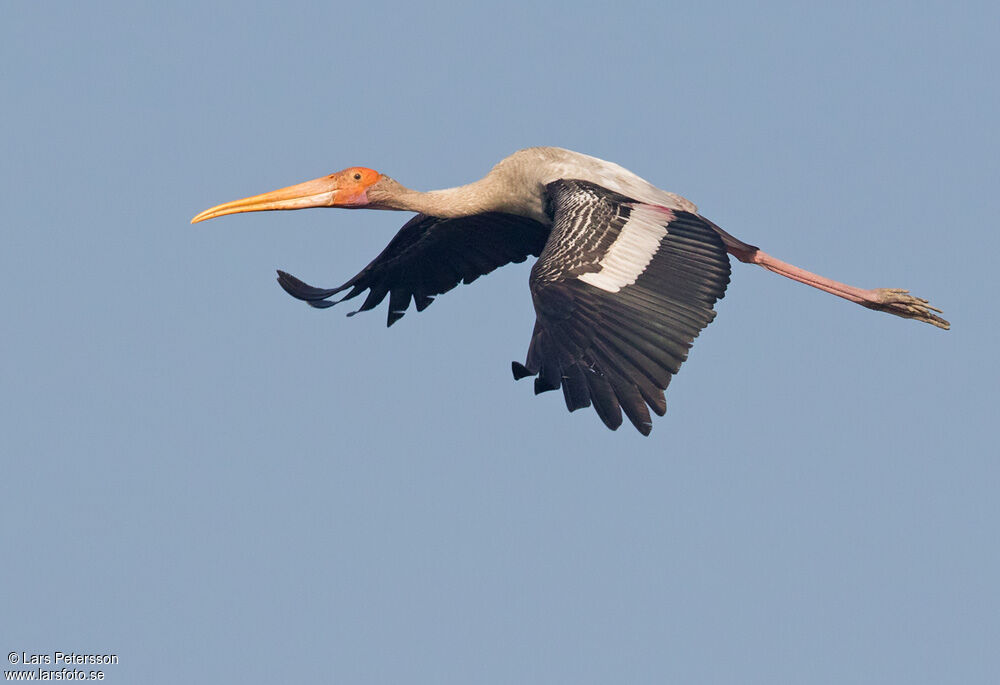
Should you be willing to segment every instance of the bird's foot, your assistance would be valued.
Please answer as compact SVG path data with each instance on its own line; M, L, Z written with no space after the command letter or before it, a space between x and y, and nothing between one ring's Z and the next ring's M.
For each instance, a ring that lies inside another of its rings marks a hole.
M861 303L866 307L896 315L905 318L909 318L928 323L943 329L950 329L950 323L935 313L941 314L941 310L929 305L927 300L909 295L909 290L901 289L882 288L870 291L873 296L871 301Z

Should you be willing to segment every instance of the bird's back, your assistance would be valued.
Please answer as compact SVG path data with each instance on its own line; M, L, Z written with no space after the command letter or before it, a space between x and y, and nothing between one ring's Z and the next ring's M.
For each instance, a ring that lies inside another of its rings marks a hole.
M581 180L589 182L638 201L693 213L697 213L697 207L686 199L674 193L660 189L636 174L617 164L588 155L557 147L532 147L519 150L499 162L489 174L507 181L508 188L519 186L525 190L543 188L556 180Z

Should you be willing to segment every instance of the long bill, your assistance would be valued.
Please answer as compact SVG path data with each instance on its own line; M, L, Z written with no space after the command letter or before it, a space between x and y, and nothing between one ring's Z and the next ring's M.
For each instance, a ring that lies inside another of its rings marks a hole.
M337 206L338 180L333 176L325 176L313 180L261 194L221 204L201 212L190 221L194 224L209 219L234 213L276 210L292 210L305 208Z

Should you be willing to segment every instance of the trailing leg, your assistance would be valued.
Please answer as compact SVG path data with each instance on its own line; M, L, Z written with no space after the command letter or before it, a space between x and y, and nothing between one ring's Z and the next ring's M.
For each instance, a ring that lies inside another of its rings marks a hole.
M728 252L741 262L759 265L768 270L794 280L854 302L871 309L921 321L945 329L950 329L950 323L938 315L942 311L929 305L927 300L910 295L908 290L888 288L864 289L852 286L823 277L777 259L769 255L756 247L740 241L724 231L715 224L711 224L723 239Z

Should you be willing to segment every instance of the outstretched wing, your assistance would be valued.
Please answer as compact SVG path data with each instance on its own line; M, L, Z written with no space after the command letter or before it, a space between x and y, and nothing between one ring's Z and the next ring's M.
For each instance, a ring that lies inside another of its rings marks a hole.
M315 288L283 271L278 271L278 283L291 295L319 308L329 307L343 300L352 299L368 289L368 296L354 313L373 309L389 294L388 326L402 317L412 299L420 312L437 296L453 288L461 282L467 284L505 264L523 262L528 255L539 256L550 229L533 219L504 213L492 212L454 219L444 219L419 214L406 223L383 251L359 273L341 286L330 289ZM336 301L328 299L349 288L349 292Z
M525 364L512 363L515 379L535 374L535 393L562 388L569 411L592 405L605 424L613 430L622 425L622 410L644 436L652 430L648 406L661 416L666 410L664 391L686 357L693 340L714 317L713 304L723 296L730 277L730 266L723 240L707 221L695 214L637 202L588 182L562 179L546 186L554 224L549 239L531 272L530 285L537 317Z

